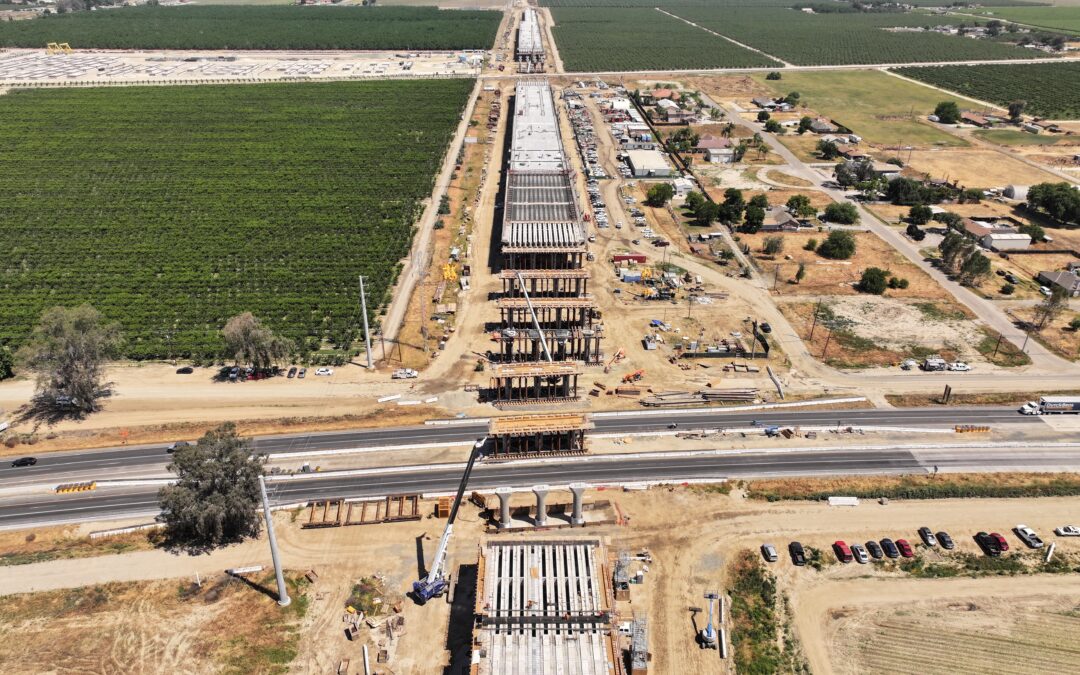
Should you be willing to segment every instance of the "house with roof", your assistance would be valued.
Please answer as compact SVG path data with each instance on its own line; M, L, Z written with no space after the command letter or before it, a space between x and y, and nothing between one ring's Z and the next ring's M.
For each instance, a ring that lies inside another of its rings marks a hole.
M810 126L811 131L818 134L826 134L835 133L840 129L825 117L818 117L813 120Z
M1080 274L1076 271L1043 271L1038 274L1038 279L1040 283L1052 289L1063 289L1069 297L1080 297Z
M708 134L701 136L694 148L694 152L703 154L708 162L713 163L733 163L735 160L735 143L729 138Z
M969 124L983 128L987 128L992 126L992 122L985 117L984 116L969 112L963 112L960 117L960 121L964 123Z
M777 206L767 210L760 230L766 232L794 232L799 230L803 223L793 215L783 206Z

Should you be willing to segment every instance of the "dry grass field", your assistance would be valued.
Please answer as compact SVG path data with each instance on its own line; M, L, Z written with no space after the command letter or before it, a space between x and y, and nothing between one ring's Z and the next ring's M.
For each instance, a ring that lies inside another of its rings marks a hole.
M1041 170L992 150L943 149L939 150L915 150L904 156L909 170L928 175L932 178L954 181L965 187L978 188L1002 187L1009 184L1030 185L1045 182L1057 182L1062 180L1055 175Z

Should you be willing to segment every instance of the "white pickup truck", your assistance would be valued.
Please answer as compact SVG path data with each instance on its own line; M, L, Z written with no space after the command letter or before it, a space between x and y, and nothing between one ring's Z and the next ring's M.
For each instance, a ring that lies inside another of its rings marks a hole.
M394 371L392 375L392 379L412 379L418 377L418 373L415 369L403 368Z

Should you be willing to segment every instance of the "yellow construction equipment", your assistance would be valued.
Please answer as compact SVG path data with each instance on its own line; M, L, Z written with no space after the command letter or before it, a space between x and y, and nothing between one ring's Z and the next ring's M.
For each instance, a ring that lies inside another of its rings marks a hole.
M442 269L443 279L449 282L455 282L458 278L458 274L456 266L451 263L445 263Z
M641 271L641 278L643 281L652 279L654 275L653 268L649 267L644 267Z
M49 42L46 47L48 55L56 55L71 54L73 51L68 43L61 43Z

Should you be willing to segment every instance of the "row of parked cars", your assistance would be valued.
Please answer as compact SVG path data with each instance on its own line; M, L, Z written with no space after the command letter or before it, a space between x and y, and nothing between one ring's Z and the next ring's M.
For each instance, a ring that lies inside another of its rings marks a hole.
M869 540L864 545L847 543L840 539L832 544L833 553L840 562L866 564L872 559L882 559L913 558L914 550L910 542L903 538L896 539L884 538L879 541ZM996 557L1009 549L1008 541L998 532L980 532L974 536L975 542L986 555ZM939 547L946 550L953 550L956 544L949 533L944 531L935 532L926 525L918 529L919 538L928 547ZM1045 545L1042 540L1030 527L1019 523L1012 531L1030 549L1040 549ZM798 540L788 544L788 552L793 564L801 567L808 562L804 546ZM762 557L769 562L777 562L779 555L775 545L766 543L761 546ZM1055 534L1064 537L1080 537L1080 526L1067 525L1055 529Z

